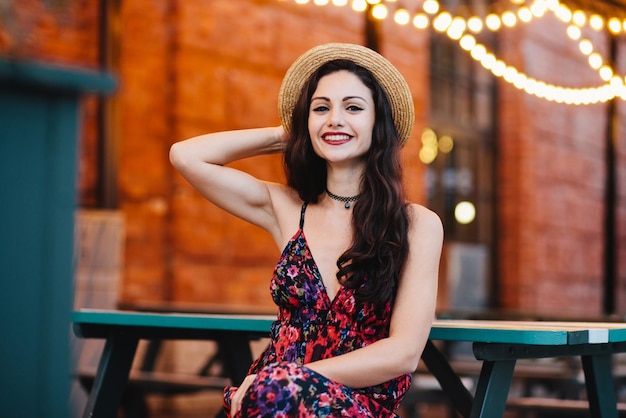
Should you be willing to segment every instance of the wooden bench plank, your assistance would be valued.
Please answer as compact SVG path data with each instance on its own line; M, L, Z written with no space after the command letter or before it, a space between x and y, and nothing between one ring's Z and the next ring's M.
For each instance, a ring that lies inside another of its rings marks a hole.
M222 390L226 385L230 384L230 380L227 378L212 376L204 376L167 372L145 371L133 370L130 375L128 385L140 387L145 393L158 394L169 394L190 393L207 390ZM83 370L76 374L83 387L89 391L95 378L96 370Z
M521 397L512 399L507 402L507 408L522 411L537 412L571 414L579 413L589 415L589 403L585 400L561 399L537 397ZM619 417L626 417L626 403L618 401L617 406Z

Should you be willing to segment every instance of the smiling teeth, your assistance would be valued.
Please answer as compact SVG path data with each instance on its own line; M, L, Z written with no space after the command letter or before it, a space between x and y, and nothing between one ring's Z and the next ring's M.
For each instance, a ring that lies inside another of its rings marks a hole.
M325 138L324 139L328 141L340 141L349 140L351 136L347 135L327 135L323 137Z

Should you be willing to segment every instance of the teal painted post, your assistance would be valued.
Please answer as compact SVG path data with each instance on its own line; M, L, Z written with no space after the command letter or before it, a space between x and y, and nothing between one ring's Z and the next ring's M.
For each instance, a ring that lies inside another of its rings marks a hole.
M516 360L511 360L489 361L484 361L475 392L474 403L469 418L490 418L503 417L506 406L506 402L510 388Z
M605 418L617 418L618 414L616 406L616 390L614 383L612 369L612 357L610 351L600 355L592 355L582 356L582 364L585 377L585 381L590 407L590 412L592 417Z
M104 92L114 89L112 76L76 69L53 67L33 63L0 61L0 344L0 403L3 417L69 417L70 359L70 316L73 300L73 235L76 204L76 171L81 96L87 92Z

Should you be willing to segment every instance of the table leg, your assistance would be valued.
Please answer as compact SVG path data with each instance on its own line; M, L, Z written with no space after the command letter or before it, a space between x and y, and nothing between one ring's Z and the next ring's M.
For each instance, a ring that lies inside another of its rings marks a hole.
M248 335L240 333L230 333L227 335L223 335L217 338L218 348L218 352L221 358L225 374L229 377L233 385L239 385L247 375L250 366L253 360L250 345L250 339ZM223 408L213 418L225 418L226 414Z
M447 359L441 351L435 346L431 340L428 340L422 355L422 359L424 363L433 376L437 379L444 393L450 396L453 405L458 412L465 418L469 417L473 402L473 398L456 373L451 367Z
M121 401L123 393L127 384L132 363L138 343L138 339L132 336L115 334L110 336L107 340L99 363L97 372L83 416L83 418L116 418Z
M153 339L148 342L144 355L143 353L143 360L141 361L140 370L143 371L154 371L157 360L163 344L163 341L159 339Z
M591 416L599 418L618 418L615 390L612 377L612 368L611 353L605 353L607 354L589 355L582 356L582 364L585 376L585 381L589 403Z
M227 376L230 378L233 385L239 385L246 376L250 366L253 360L250 345L250 340L247 335L238 333L230 333L226 336L222 336L218 339L219 349L223 357L223 365Z
M484 361L474 397L474 401L471 413L469 418L487 418L502 417L506 407L506 403L512 379L515 363L513 358L508 360L490 361L486 360Z

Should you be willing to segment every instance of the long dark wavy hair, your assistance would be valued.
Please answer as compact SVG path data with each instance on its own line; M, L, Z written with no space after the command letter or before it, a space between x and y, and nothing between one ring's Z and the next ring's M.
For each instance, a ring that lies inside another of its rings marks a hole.
M349 60L333 60L320 67L305 84L292 115L292 130L284 155L285 171L288 185L296 190L303 201L316 203L325 191L327 178L326 162L314 152L308 129L308 118L311 99L321 78L337 71L346 70L356 75L372 92L375 108L375 121L372 134L372 145L364 157L366 165L361 181L361 197L353 206L352 224L354 235L352 244L337 260L338 271L337 278L344 287L356 289L356 297L359 302L384 303L394 299L397 285L407 259L409 250L408 237L409 219L407 202L403 190L399 139L393 120L389 101L383 89L369 71Z

